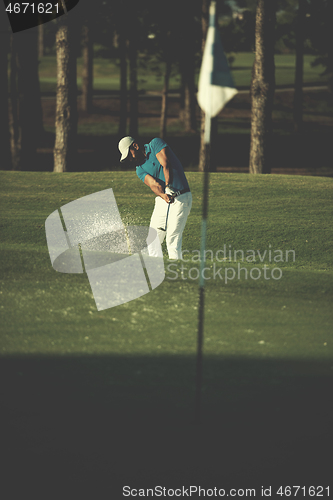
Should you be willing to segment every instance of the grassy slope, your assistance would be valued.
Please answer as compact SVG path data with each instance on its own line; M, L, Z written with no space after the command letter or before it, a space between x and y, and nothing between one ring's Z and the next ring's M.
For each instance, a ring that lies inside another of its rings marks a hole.
M94 88L97 90L119 90L119 69L115 61L110 61L106 59L95 58L94 63ZM254 55L251 53L237 53L233 65L232 71L236 86L250 86L252 68ZM275 55L276 73L276 85L284 85L288 84L293 85L295 76L295 55ZM56 87L56 61L55 56L45 56L42 60L40 66L40 70L41 87L42 91L55 91ZM163 78L157 75L149 68L139 68L138 75L138 84L140 90L162 90L163 84ZM324 77L320 76L324 69L322 66L311 67L311 62L315 57L306 55L304 58L304 83L322 83L326 81ZM178 75L174 74L170 80L170 89L178 89L180 84L180 80ZM78 59L78 86L81 86L82 59ZM154 62L153 67L160 67L160 74L163 74L163 70L162 65Z
M208 245L214 251L229 245L234 249L296 249L296 262L282 264L283 278L275 281L234 280L225 284L219 280L207 281L203 387L202 396L204 426L193 426L194 383L198 294L196 280L168 279L175 276L168 271L165 281L154 291L132 302L98 313L87 280L83 275L57 274L51 267L45 242L44 221L48 215L60 206L87 194L112 187L124 222L128 224L148 224L154 198L133 173L70 173L66 174L1 172L1 314L0 374L3 427L8 438L3 444L4 461L2 491L8 486L8 498L21 498L19 488L34 492L34 498L121 498L122 486L153 488L156 484L172 488L194 485L209 488L256 488L272 486L274 492L282 485L328 485L331 472L327 458L333 442L331 421L332 367L332 255L327 251L333 240L330 221L333 180L324 178L222 174L211 176ZM199 248L200 226L201 176L196 173L188 173L195 202L184 234L184 248L193 251ZM194 268L197 263L183 264Z
M183 248L188 250L183 277L175 266L168 269L166 280L154 292L135 301L103 312L97 312L88 282L84 276L58 274L51 268L45 243L44 222L47 216L58 207L87 194L112 186L125 224L148 225L154 199L144 185L138 182L134 173L126 172L70 174L2 173L3 204L7 199L3 216L2 261L5 335L2 339L2 353L143 353L147 354L170 353L193 353L195 349L197 290L196 271L189 269L198 267L197 251L200 247L200 211L201 201L200 174L188 174L194 197L194 205L185 231ZM213 174L211 178L209 222L207 247L215 254L226 245L227 250L243 250L246 259L246 250L267 251L264 263L260 263L257 255L255 263L240 263L250 271L252 267L262 268L265 263L268 267L267 278L274 267L282 268L283 276L280 280L264 279L263 272L260 280L244 279L245 273L225 283L225 268L237 267L237 262L214 262L221 274L207 282L207 352L235 355L329 357L333 347L329 340L331 311L332 235L330 223L332 180L323 178ZM295 250L295 262L269 262L269 249L273 258L280 259L274 250L281 250L285 261L285 250ZM166 323L168 335L156 329L156 321ZM212 277L214 264L209 253L207 274ZM165 309L157 306L166 303L169 313L164 321ZM255 278L259 271L252 271ZM223 329L219 328L223 317ZM179 324L182 332L179 337Z

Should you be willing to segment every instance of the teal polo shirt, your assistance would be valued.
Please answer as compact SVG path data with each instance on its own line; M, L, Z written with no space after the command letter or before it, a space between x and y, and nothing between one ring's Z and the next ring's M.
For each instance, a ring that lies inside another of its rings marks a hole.
M156 155L164 148L168 148L167 152L169 161L169 165L172 169L172 187L178 190L190 189L189 187L182 164L167 144L166 142L158 138L154 138L149 144L145 144L144 146L146 154L146 159L144 163L136 168L136 172L139 178L144 182L146 175L148 174L154 178L164 189L165 187L165 179L162 165L157 161Z

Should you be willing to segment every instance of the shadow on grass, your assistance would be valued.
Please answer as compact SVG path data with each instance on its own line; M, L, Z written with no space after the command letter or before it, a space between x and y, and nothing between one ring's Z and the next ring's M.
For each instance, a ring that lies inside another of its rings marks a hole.
M122 486L129 485L134 488L161 486L172 488L194 485L209 488L248 488L261 486L314 485L328 486L331 475L330 463L327 459L333 443L332 420L332 361L271 360L240 358L205 357L201 424L196 426L194 418L194 389L195 357L161 355L157 357L131 356L2 357L1 365L2 428L6 436L2 448L5 460L4 476L12 493L23 484L26 491L33 491L36 498L79 498L122 498Z

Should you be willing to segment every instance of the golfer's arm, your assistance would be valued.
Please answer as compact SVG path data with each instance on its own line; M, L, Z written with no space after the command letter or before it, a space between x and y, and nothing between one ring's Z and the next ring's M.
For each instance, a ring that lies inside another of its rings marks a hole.
M165 146L160 152L156 154L156 157L159 162L162 166L165 179L165 185L172 184L172 170L170 167L170 163L167 154L167 149Z
M163 188L162 187L153 177L148 174L145 176L144 183L148 186L149 186L152 191L158 196L159 196L163 199L168 202L168 197L164 192Z

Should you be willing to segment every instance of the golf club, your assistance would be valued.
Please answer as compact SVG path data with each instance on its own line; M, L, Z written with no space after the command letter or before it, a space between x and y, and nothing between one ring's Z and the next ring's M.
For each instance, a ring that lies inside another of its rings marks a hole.
M169 202L166 216L165 228L160 227L159 229L158 227L159 230L166 231L167 227L168 216L169 214L170 204Z

